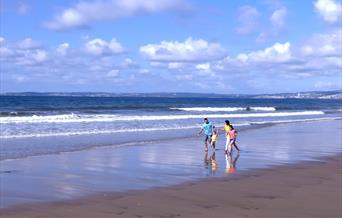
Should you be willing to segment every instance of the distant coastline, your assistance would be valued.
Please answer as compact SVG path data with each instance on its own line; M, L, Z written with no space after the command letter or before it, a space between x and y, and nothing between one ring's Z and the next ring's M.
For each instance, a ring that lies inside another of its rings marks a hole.
M333 91L315 91L299 92L287 93L265 94L226 94L204 93L197 93L175 92L165 92L143 93L122 93L100 92L8 92L0 93L0 96L53 96L86 97L153 97L176 98L202 98L200 97L209 98L244 98L267 99L286 99L290 98L295 99L342 99L342 90L337 90Z

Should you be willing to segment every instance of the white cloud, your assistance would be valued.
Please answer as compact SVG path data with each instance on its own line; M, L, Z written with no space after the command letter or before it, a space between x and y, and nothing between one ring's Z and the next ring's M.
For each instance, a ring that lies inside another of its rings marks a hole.
M10 49L4 46L0 46L0 57L8 57L12 55L13 53Z
M66 9L59 14L55 16L54 20L45 23L45 25L48 29L57 30L62 30L78 28L89 26L90 23L94 21L115 20L124 17L148 13L152 13L169 10L184 10L184 8L188 6L181 0L151 0L147 1L135 0L103 0L99 1L86 2L82 1L73 7Z
M270 18L270 21L273 26L277 29L279 29L283 28L285 21L285 19L287 15L287 10L284 6L283 8L278 9L273 12Z
M325 21L332 24L335 23L339 22L341 21L342 13L342 4L334 0L318 0L314 2L314 5L316 9L319 14L323 19Z
M33 40L30 38L25 38L25 39L19 42L18 43L17 45L19 49L34 49L39 48L41 47L41 43L38 41Z
M33 65L40 64L48 60L48 55L46 51L44 50L39 49L37 50L28 50L23 53L23 55L17 57L16 60L17 64L22 65Z
M115 78L120 76L120 71L118 69L114 69L110 71L109 71L106 76L108 77Z
M99 38L97 38L86 42L85 47L85 51L90 54L95 55L110 55L123 53L125 50L119 42L114 38L110 41L108 41L108 42Z
M0 38L0 58L4 57L8 57L12 55L13 54L12 50L11 50L7 47L5 38L1 37Z
M239 8L238 15L238 20L240 25L236 30L238 33L244 35L252 33L256 28L258 24L258 21L259 13L257 9L253 7L249 6L243 6Z
M183 63L175 62L172 62L168 63L168 69L173 70L181 69L184 65Z
M70 47L68 43L63 43L61 44L60 44L56 50L58 54L63 55L61 56L65 56L66 55L69 48Z
M211 67L211 63L205 63L201 64L197 64L195 67L195 68L197 71L198 75L202 76L213 77L216 75L212 70Z
M91 55L87 55L84 46L76 48L67 43L63 43L54 47L40 47L32 46L33 39L13 42L2 40L0 50L0 59L1 65L10 80L17 81L14 77L10 77L10 73L17 73L18 76L27 75L34 81L44 78L48 80L55 80L62 79L64 84L81 84L96 83L100 84L104 82L117 82L121 81L120 86L124 86L125 83L130 80L130 76L140 70L140 66L127 56L119 56L107 55L97 56L101 54L118 52L117 48L112 41L106 42L105 45L101 44L100 48L96 47L94 50L95 58Z
M288 42L287 42L283 44L279 43L275 43L273 46L266 48L263 50L256 51L248 53L240 53L237 57L237 59L243 62L251 61L256 62L281 62L288 61L291 57L291 51L290 46L292 45Z
M44 61L47 60L47 52L43 50L37 50L36 52L32 54L32 58L35 59L33 60L39 63Z
M342 54L342 29L337 29L329 33L321 34L315 34L302 46L301 50L303 55L308 56L336 56L341 58Z
M210 71L211 66L210 63L203 63L205 64L200 64L196 65L196 69L200 70L201 71Z
M225 54L225 49L218 43L211 43L206 41L202 39L194 40L190 37L183 42L173 41L163 41L159 44L150 44L140 47L140 53L147 59L151 61L158 62L197 62L209 60L213 60L222 58Z
M122 68L135 68L137 66L135 62L130 58L125 58L121 65Z

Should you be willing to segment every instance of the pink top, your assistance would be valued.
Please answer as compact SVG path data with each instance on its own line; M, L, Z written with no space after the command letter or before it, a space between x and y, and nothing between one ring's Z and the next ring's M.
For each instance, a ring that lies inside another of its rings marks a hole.
M228 132L228 133L230 137L230 139L236 139L237 131L234 129L233 129Z

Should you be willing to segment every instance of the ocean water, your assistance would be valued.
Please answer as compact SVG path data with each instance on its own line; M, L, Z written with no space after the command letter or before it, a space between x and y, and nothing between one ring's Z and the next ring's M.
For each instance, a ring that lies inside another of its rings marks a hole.
M0 160L86 149L101 146L128 146L153 141L159 141L180 138L193 137L200 128L203 118L207 117L218 127L223 126L224 120L229 119L237 129L242 131L246 129L281 123L304 122L309 121L342 119L341 100L317 99L257 99L235 98L168 98L146 97L96 97L36 96L0 96L0 133L1 147Z

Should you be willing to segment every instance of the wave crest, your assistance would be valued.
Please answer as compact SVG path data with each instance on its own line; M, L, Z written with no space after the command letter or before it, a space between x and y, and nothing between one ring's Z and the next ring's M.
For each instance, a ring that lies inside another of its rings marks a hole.
M111 115L107 114L97 115L79 115L75 114L57 115L40 116L34 115L35 116L15 117L0 117L0 124L23 123L75 123L104 122L127 121L147 121L170 120L202 119L205 117L210 118L238 118L261 117L276 117L299 116L318 115L322 115L325 113L322 111L302 111L298 112L284 112L262 113L225 114L194 114L172 115L145 115L139 116L135 115L131 116L125 115Z
M274 107L190 107L186 108L169 108L172 110L176 110L194 112L194 111L203 112L225 112L244 111L276 111L276 108Z

